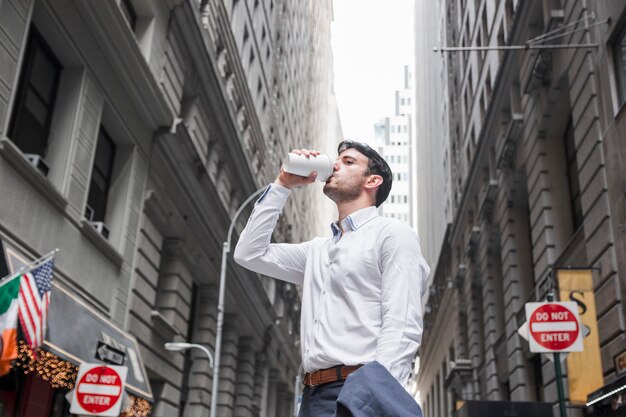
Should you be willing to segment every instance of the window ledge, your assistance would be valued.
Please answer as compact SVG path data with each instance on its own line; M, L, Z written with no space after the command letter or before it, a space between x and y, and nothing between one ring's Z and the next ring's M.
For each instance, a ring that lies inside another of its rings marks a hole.
M113 263L119 267L121 267L123 263L124 259L122 255L102 236L92 226L87 219L80 219L80 227L81 231L85 236L91 240L93 244L99 248Z
M157 310L152 310L150 315L152 322L154 326L154 331L164 339L167 340L171 340L179 333L163 314Z
M0 153L5 160L27 181L38 191L55 207L63 213L68 202L65 198L47 178L34 167L30 163L16 145L9 139L5 137L0 137Z

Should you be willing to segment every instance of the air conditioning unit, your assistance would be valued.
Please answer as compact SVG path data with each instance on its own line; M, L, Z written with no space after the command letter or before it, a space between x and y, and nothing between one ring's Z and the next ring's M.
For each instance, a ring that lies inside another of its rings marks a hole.
M106 239L108 239L109 235L109 230L104 223L105 222L95 221L90 221L89 224L102 236Z
M91 222L93 221L94 211L89 205L86 205L85 210L84 216L87 220Z
M24 154L25 157L31 164L34 167L46 177L49 171L49 168L42 157L40 155L36 154L30 154L26 153L28 154Z

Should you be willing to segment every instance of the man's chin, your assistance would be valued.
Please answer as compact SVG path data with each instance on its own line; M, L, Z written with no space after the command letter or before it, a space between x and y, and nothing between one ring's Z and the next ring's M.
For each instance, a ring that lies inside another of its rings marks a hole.
M332 199L333 189L332 185L331 187L328 181L324 184L323 189L323 193L328 197Z

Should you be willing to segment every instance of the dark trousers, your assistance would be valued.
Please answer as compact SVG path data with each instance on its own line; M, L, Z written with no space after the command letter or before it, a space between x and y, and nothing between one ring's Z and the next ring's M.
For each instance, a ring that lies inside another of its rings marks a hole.
M337 408L337 400L345 381L337 381L335 382L329 383L313 387L305 387L298 417L335 417Z

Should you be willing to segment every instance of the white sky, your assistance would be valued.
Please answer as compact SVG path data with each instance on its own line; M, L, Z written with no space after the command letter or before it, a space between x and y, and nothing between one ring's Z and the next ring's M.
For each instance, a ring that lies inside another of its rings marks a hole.
M335 89L344 136L344 138L373 142L373 124L385 116L392 115L394 108L394 91L402 87L404 65L413 65L414 59L413 36L414 0L333 0L334 10L334 21L331 27L334 62Z

